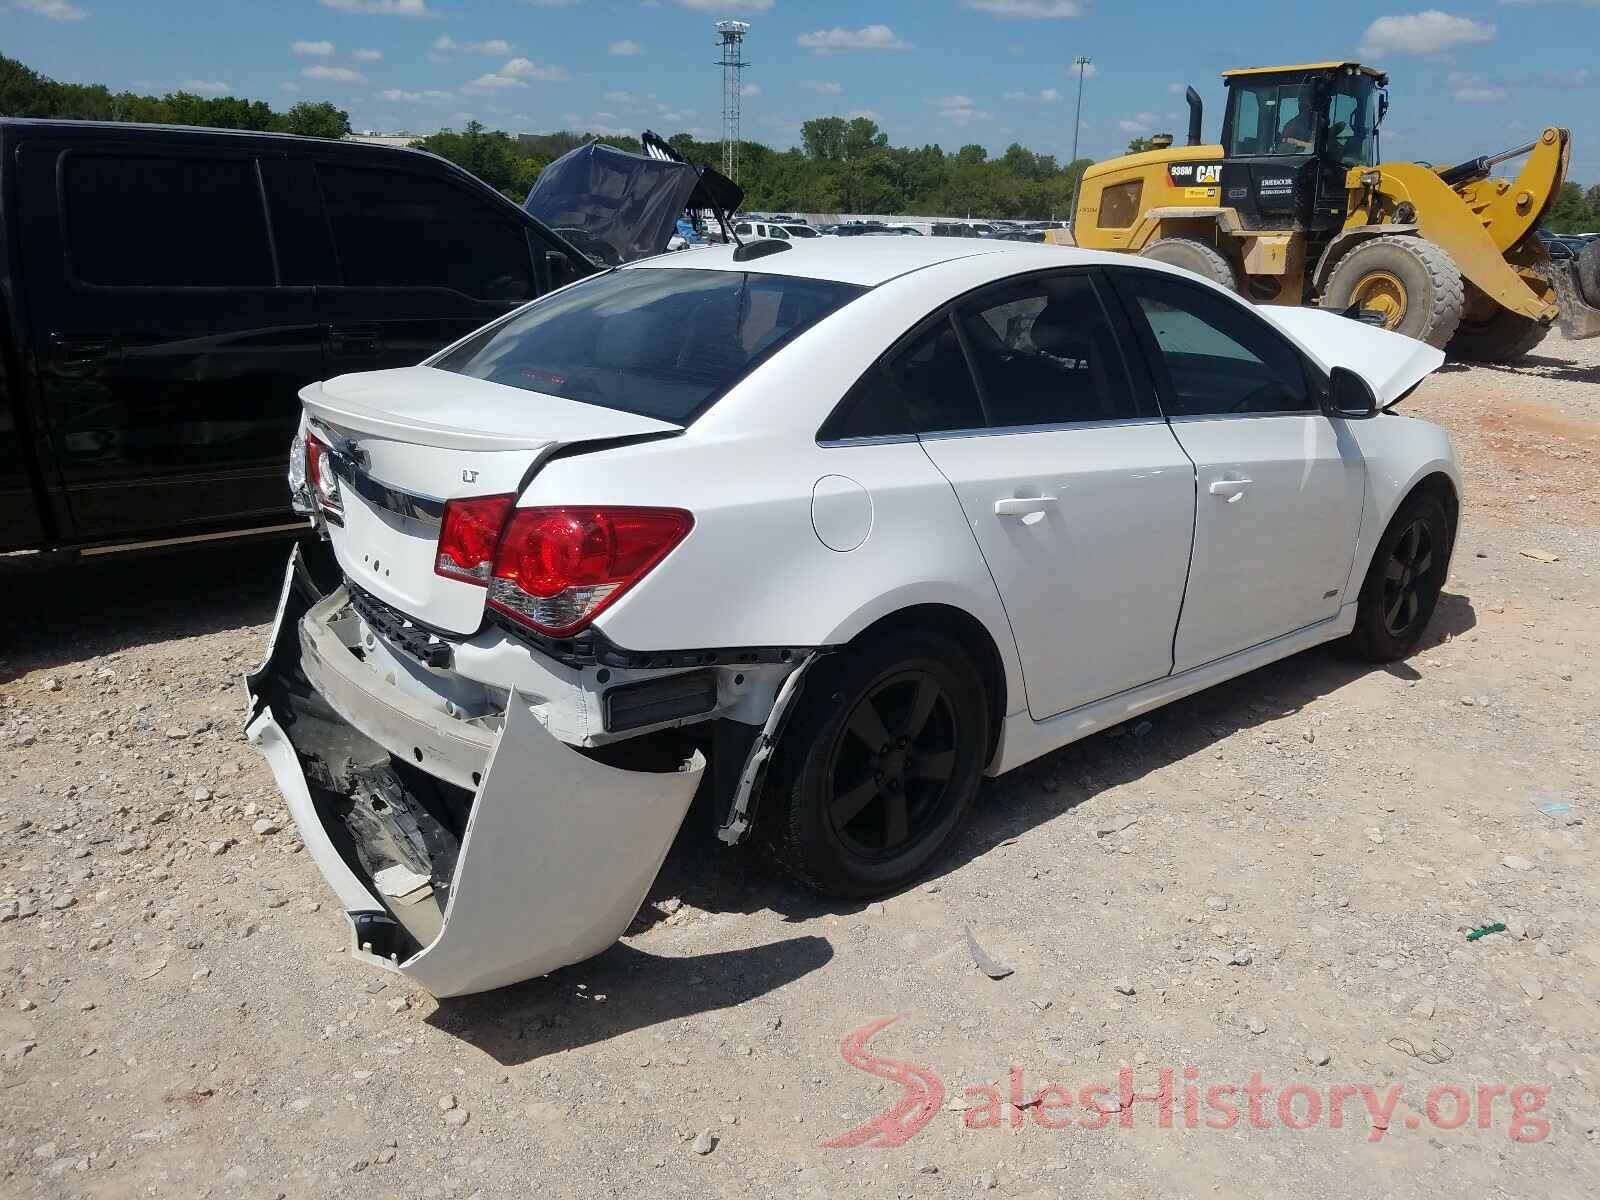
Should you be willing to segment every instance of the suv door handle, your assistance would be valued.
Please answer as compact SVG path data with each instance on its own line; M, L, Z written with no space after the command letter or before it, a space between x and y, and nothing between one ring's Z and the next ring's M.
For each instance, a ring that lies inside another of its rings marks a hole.
M74 336L55 332L48 337L52 359L57 368L69 372L82 372L97 367L113 356L115 349L114 343L109 337L97 336Z
M1232 504L1242 499L1253 481L1247 478L1215 480L1208 485L1209 494L1226 497L1228 503Z
M354 355L372 355L382 351L384 343L381 325L371 324L329 325L326 331L328 348L333 354Z
M994 504L994 511L997 516L1006 517L1023 517L1047 512L1055 509L1058 505L1058 498L1054 496L1039 496L1035 497L1005 499L997 500Z

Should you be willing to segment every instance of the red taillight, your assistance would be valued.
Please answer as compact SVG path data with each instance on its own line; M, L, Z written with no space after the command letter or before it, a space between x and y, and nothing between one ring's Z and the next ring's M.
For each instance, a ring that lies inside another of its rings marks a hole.
M569 636L584 627L663 559L692 530L693 515L678 509L618 507L545 507L514 510L501 538L489 583L488 604L534 630L552 636Z
M516 498L513 493L448 501L445 506L437 550L435 570L438 575L483 586L487 585L501 533Z
M325 443L309 432L305 438L306 452L306 473L312 495L319 509L336 517L342 516L342 497L337 476L330 462L331 451Z

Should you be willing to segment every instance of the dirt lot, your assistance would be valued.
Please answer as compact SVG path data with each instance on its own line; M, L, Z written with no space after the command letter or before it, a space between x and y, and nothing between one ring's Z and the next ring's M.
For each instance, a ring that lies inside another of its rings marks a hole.
M241 740L239 674L259 656L281 566L281 551L226 552L6 582L0 678L0 1196L323 1197L1008 1195L1586 1196L1600 1195L1600 873L1595 862L1600 736L1600 348L1552 342L1520 369L1446 368L1407 405L1453 430L1470 484L1455 568L1425 647L1408 664L1373 671L1326 649L1305 654L1054 755L988 787L975 825L933 880L877 905L821 903L721 849L692 816L633 934L596 960L508 990L445 1005L345 958L346 924L289 826L267 770ZM1172 1070L1172 1128L1149 1098L1116 1113L1123 1067L1144 1097ZM939 1104L927 1124L888 1121L847 1136L906 1097ZM1015 972L996 982L974 968L965 929ZM840 1039L898 1013L849 1064ZM1470 942L1464 932L1490 920L1509 928Z

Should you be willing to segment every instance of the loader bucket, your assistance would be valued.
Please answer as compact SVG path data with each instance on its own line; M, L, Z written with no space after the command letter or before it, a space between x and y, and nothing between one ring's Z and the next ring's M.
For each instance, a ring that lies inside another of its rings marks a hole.
M1559 312L1557 327L1567 340L1581 340L1600 336L1600 310L1587 302L1579 279L1577 259L1549 263L1543 270L1555 287Z

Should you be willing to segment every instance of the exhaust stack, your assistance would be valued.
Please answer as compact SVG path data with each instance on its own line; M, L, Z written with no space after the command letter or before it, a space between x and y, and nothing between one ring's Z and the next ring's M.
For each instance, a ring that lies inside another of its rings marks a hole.
M1187 146L1197 146L1202 144L1202 128L1203 106L1202 100L1199 93L1190 85L1186 90L1185 96L1189 109L1189 123L1187 141Z

